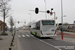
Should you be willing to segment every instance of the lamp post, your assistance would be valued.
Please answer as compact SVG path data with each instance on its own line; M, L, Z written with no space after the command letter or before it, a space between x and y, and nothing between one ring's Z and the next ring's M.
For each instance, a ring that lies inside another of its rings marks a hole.
M47 10L46 5L46 0L44 0L45 4L45 11ZM47 14L45 13L45 16L47 20Z
M54 21L55 19L55 12L53 12L54 14Z
M62 0L61 1L61 17L62 29L63 27L63 7Z
M26 24L26 21L24 21L24 24Z
M63 39L63 7L62 0L61 1L61 18L62 28L61 32L62 36L62 41Z
M30 16L30 23L31 21L31 15L32 14L28 13Z

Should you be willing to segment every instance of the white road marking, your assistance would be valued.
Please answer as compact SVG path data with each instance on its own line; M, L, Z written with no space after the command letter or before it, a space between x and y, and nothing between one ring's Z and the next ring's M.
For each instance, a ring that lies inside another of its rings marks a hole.
M59 50L61 50L61 49L56 47L53 45L46 42L42 40L40 40L34 37L36 39L46 44L55 48Z
M31 37L30 36L26 34L27 37Z
M56 47L53 45L46 42L42 40L39 40L42 42L55 48L59 50L61 50L61 49Z
M21 37L19 34L18 37Z
M31 35L32 37L34 36L32 35Z
M21 35L24 37L25 37L25 35Z
M60 48L59 50L61 50Z

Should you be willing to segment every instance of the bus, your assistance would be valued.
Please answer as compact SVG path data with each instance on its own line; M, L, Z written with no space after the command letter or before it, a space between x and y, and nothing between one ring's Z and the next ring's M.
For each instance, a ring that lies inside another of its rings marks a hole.
M31 26L30 33L36 36L41 37L47 37L56 36L56 25L55 20L39 20L39 21L32 23Z

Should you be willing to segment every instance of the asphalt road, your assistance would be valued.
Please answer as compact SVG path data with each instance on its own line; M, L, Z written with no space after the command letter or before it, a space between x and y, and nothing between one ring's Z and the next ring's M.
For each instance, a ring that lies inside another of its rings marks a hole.
M17 32L18 44L18 50L75 50L75 44L67 42L61 40L57 40L54 38L45 38L39 39L41 38L36 37L29 33L31 32L28 31L19 31ZM58 38L59 38L59 37L58 36Z

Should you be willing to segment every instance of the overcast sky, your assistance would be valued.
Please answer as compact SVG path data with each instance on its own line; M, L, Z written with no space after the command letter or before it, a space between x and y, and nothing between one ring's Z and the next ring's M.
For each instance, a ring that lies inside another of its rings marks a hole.
M16 24L17 27L23 26L25 21L26 21L26 26L30 21L30 15L28 13L32 14L31 15L31 21L36 21L42 19L46 19L45 14L44 12L40 12L37 14L36 15L34 11L28 11L31 10L35 10L36 6L37 8L38 6L39 10L45 11L45 4L44 0L11 0L11 2L9 3L11 6L12 11L12 15L15 21L20 21L24 23ZM63 19L64 21L63 20L64 23L67 22L71 24L72 24L75 19L75 0L63 0L63 16L66 15L66 17L63 17ZM47 10L51 10L51 8L53 8L53 12L55 12L56 13L56 17L58 17L58 20L57 18L56 23L60 23L61 21L61 0L45 0L46 2L46 6ZM53 14L52 16L49 14L47 14L47 19L51 19L55 16ZM6 20L7 26L8 24L9 16ZM0 20L3 20L2 16L1 18L0 16Z

